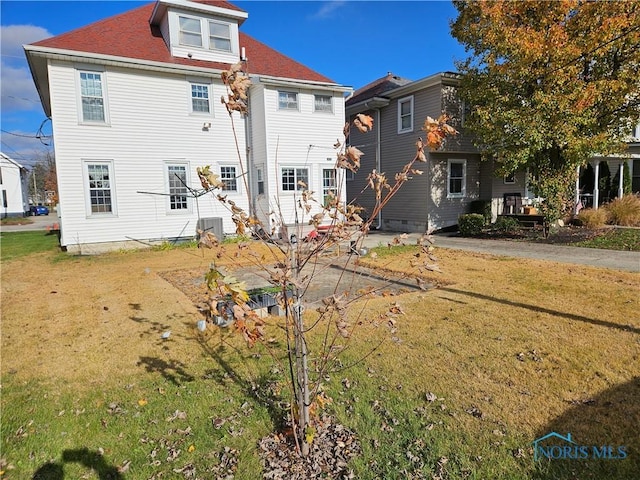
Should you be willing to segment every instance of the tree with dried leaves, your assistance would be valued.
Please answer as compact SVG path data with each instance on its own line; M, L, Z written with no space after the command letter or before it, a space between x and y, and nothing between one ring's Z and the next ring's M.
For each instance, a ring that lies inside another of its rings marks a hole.
M532 177L534 190L547 201L543 205L550 220L558 218L564 197L575 179L576 167L583 164L592 156L622 153L624 142L640 118L640 3L564 0L549 2L506 2L454 1L459 14L452 24L452 35L465 46L470 57L457 65L463 76L459 94L472 109L465 119L465 127L475 133L478 146L485 155L496 160L503 174L528 169Z
M290 419L298 452L305 457L314 438L319 409L329 400L322 391L322 381L336 363L339 355L356 330L366 322L361 315L349 315L356 298L340 291L337 284L332 294L322 299L314 312L305 312L305 294L313 277L330 267L324 258L328 251L341 245L348 245L351 251L359 249L377 214L412 176L422 174L415 164L426 162L425 148L438 149L446 137L458 134L448 123L445 115L437 119L427 118L423 127L425 139L417 139L415 156L391 180L382 172L372 171L368 176L368 187L375 191L376 204L368 221L359 216L362 208L340 201L340 192L345 186L339 183L335 195L329 195L321 204L305 184L297 202L303 214L301 221L318 229L322 226L323 235L303 239L299 232L274 241L270 234L272 227L264 225L253 215L246 212L218 191L223 185L208 165L197 169L202 186L213 194L227 208L239 235L253 234L260 241L268 242L272 247L267 255L256 253L244 243L238 245L262 270L265 280L278 291L278 301L283 312L282 325L286 335L286 354L291 394ZM207 306L209 319L214 323L230 326L242 335L249 347L265 340L268 323L250 307L247 286L222 268L212 265L205 279L211 293ZM221 76L229 94L222 99L233 122L234 114L248 115L248 92L250 81L237 64ZM354 127L365 133L373 128L373 118L361 114L356 116L353 124L344 125L343 138L335 142L336 158L335 168L359 172L362 152L348 143L350 129ZM398 315L402 314L401 306L394 302L380 316L367 321L372 324L386 324L393 329ZM437 269L429 238L426 234L422 242L422 263L415 265L424 270ZM218 249L218 255L234 258L235 254L226 250L213 234L201 232L200 246ZM309 352L309 336L314 329L322 329L322 340L317 352ZM347 275L355 256L343 255L341 267L343 275ZM276 230L288 231L284 218L276 216ZM273 205L273 212L280 211L279 205Z

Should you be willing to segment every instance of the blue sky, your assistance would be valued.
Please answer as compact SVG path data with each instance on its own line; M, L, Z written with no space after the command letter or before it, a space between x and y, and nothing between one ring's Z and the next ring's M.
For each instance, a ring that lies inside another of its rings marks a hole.
M446 70L455 70L455 60L465 59L464 49L449 34L449 22L457 16L451 1L231 1L248 12L250 17L241 27L242 31L341 84L350 86L356 89L390 72L403 77L415 80ZM149 2L127 1L1 1L1 60L0 99L1 150L26 166L31 166L48 147L35 137L40 126L46 119L25 60L22 44L33 42L78 28ZM51 123L46 121L42 129L47 136L51 133Z

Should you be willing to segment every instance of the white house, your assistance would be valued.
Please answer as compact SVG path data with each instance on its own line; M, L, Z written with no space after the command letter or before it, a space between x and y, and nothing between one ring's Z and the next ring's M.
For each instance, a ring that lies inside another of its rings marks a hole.
M27 169L5 154L0 152L0 197L1 216L4 218L8 217L23 216L27 214L29 210L28 197L28 173Z
M61 245L71 251L89 252L195 236L199 219L221 218L225 234L236 231L227 210L210 194L194 198L189 189L201 188L195 168L210 165L226 184L221 194L270 224L272 212L281 210L286 222L305 221L296 206L301 187L297 181L304 181L315 193L331 189L338 180L332 147L344 124L344 94L348 89L239 31L248 13L225 1L161 0L67 33L25 46L26 56L46 114L52 118L60 204ZM249 115L230 117L220 99L227 94L220 74L240 61L253 82L249 92ZM219 225L219 221L204 220L204 225Z

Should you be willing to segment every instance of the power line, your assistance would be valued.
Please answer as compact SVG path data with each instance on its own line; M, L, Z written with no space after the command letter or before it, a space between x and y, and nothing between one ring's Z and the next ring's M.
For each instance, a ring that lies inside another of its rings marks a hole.
M52 138L52 135L47 135L29 134L31 135L24 134L20 134L12 132L7 131L3 129L0 130L0 131L7 134L23 138L31 138L35 139L48 138Z

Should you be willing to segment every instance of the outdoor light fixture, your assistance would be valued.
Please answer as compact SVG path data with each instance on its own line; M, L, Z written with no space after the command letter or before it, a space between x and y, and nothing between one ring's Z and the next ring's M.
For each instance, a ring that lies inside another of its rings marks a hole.
M203 125L203 130L209 130L211 127L211 122L205 122Z

